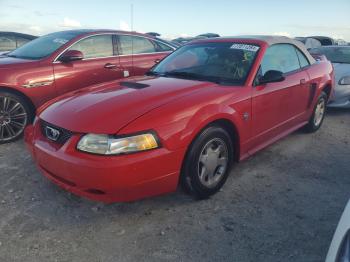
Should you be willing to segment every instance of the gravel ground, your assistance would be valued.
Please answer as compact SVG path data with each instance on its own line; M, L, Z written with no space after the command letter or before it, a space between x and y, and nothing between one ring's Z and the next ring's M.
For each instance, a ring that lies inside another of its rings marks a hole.
M299 130L233 168L232 173L222 191L206 201L195 201L180 191L164 196L131 203L105 205L79 198L64 191L52 184L39 174L24 146L22 141L6 145L0 145L0 232L0 261L192 261L324 261L332 236L343 209L350 195L350 110L331 110L328 115L321 130L315 134L305 134Z

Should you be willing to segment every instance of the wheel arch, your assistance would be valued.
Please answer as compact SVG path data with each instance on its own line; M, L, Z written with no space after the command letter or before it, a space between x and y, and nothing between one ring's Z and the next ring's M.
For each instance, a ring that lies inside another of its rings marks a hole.
M329 98L330 100L332 93L331 95L332 89L332 88L331 84L328 83L321 88L321 93L322 91L325 92L327 95L327 101L329 101Z
M0 87L0 91L2 91L14 94L19 96L25 100L30 109L32 114L34 115L36 110L36 108L33 102L28 96L21 92L15 89L7 87L1 86Z

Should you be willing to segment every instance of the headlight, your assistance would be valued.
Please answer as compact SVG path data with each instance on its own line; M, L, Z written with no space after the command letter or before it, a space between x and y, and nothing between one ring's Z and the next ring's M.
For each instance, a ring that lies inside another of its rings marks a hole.
M88 134L82 137L78 143L77 148L78 150L95 154L106 155L114 155L121 154L130 153L149 150L151 149L158 148L159 144L157 138L152 132L132 136L124 137L116 137L108 135Z
M339 85L350 85L350 76L344 76L346 77L342 77L339 81Z

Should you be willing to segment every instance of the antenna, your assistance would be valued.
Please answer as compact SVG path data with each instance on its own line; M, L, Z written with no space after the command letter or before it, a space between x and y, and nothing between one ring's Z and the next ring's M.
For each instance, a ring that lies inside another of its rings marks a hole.
M131 3L131 11L130 9L131 13L131 31L135 31L133 30L134 16L134 12L133 3Z

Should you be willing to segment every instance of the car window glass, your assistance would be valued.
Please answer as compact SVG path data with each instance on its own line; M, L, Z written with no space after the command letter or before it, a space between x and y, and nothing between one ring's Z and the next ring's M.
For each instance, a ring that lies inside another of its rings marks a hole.
M271 70L275 70L280 71L283 73L287 73L295 70L300 69L299 61L295 50L294 46L287 44L277 44L269 47L266 51L263 60L261 64L261 72L263 76L267 71Z
M68 49L71 50L77 50L82 52L84 56L84 58L95 58L113 56L113 55L112 35L100 35L96 36L92 36L82 40L78 42Z
M29 42L31 40L20 37L18 37L16 38L17 48Z
M157 42L157 44L159 47L158 46L158 51L161 52L172 51L173 49L167 45L160 42Z
M311 64L309 62L303 53L297 48L295 48L295 49L297 53L297 55L299 59L300 65L302 68L307 66Z
M8 51L16 49L16 41L14 37L10 36L0 36L0 51Z
M75 37L82 33L78 31L64 31L62 32L58 32L50 34L37 38L18 48L10 53L9 56L17 57L24 59L41 59L50 55L66 44Z
M120 36L119 37L120 49L120 53L123 55L135 54L152 53L156 52L155 45L149 40L145 38L141 37L122 35Z
M184 46L177 50L159 63L151 72L158 74L171 75L177 74L180 77L195 77L198 79L207 79L222 82L228 82L242 84L245 80L249 72L259 48L259 46L247 44L225 42L221 43L210 43L190 45Z

